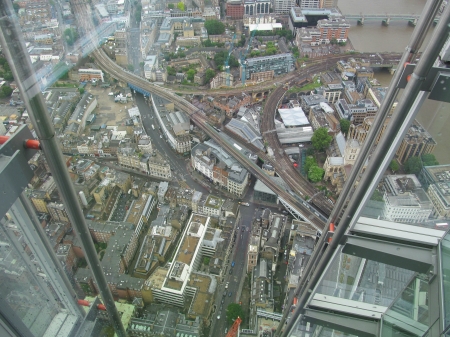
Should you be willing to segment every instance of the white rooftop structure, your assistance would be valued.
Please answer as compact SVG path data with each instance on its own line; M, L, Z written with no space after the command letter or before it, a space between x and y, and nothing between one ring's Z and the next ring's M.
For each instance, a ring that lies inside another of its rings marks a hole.
M293 127L304 126L309 125L309 122L302 108L300 107L293 107L295 108L285 109L278 109L279 114L282 119L285 126L288 127Z
M324 112L330 114L334 113L334 109L328 105L328 104L324 102L319 102L320 106Z
M260 24L250 24L249 26L249 30L250 32L254 30L261 31L272 31L278 29L282 29L282 24L280 23L267 23L263 24L259 23Z

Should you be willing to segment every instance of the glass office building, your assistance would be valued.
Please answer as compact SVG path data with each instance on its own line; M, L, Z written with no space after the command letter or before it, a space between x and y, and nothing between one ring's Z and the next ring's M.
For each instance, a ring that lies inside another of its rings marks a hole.
M384 210L387 194L394 192L382 187L384 175L397 149L425 100L432 99L445 103L444 114L450 114L448 103L450 99L449 43L450 5L441 14L433 36L415 65L416 53L442 2L429 0L399 66L377 117L329 220L330 230L322 234L295 290L289 296L278 330L270 332L275 336L450 336L450 236L447 222L450 197L450 165L438 172L426 167L419 178L426 180L421 185L428 191L430 202L435 202L431 217L437 220L407 224L386 219ZM33 167L27 164L36 152L37 145L26 142L37 136L76 233L80 236L84 252L109 317L109 323L120 337L126 334L102 270L74 189L70 182L62 155L54 139L55 133L46 112L37 77L33 71L12 5L9 1L1 1L0 38L3 52L7 57L34 125L36 136L24 125L0 146L0 336L87 336L99 334L92 312L80 307L79 290L70 278L70 267L61 264L42 226L43 219L36 215L27 195L28 186L33 176ZM413 179L404 176L391 179L398 188L398 194L390 197L401 212L408 212L408 207L421 207L420 195L408 189ZM273 70L277 73L288 72L294 64L290 53L280 66L274 56L251 65L259 71ZM386 130L382 127L397 97L399 102ZM102 39L95 38L80 47L88 50ZM385 193L381 199L373 197L376 190ZM378 133L384 131L379 142L374 146ZM61 234L70 228L62 228L54 231Z

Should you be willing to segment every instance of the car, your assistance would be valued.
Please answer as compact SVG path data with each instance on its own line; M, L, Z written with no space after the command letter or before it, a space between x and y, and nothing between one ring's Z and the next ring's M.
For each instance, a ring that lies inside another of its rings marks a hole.
M233 270L231 269L230 268L229 274L232 274Z
M237 226L237 230L239 230L239 228L241 227Z
M219 315L218 314L217 319L220 320L221 316Z
M231 297L232 296L232 292L229 292L228 295L228 297Z
M163 138L161 134L160 136L161 140Z
M234 267L235 263L235 261L232 261L231 267Z
M221 304L223 304L224 303L224 299L222 299Z

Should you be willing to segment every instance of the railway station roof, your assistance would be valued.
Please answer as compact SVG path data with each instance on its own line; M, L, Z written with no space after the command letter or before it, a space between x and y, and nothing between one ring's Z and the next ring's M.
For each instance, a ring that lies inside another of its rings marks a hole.
M286 127L296 127L309 125L309 122L302 108L300 107L293 107L295 108L283 109L278 109L278 111L283 122Z

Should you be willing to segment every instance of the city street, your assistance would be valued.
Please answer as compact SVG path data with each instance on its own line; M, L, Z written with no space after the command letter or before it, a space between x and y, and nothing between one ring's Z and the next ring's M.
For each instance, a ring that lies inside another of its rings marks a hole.
M165 138L161 138L162 133L159 129L159 125L152 109L147 103L143 95L136 93L134 96L136 105L137 105L141 114L143 127L152 140L152 146L160 152L170 164L173 176L178 182L182 181L183 187L189 186L189 188L194 189L208 195L209 191L205 187L194 180L188 173L186 167L187 161L190 161L190 156L184 157L176 153L175 152L166 141ZM153 130L152 125L156 128Z

